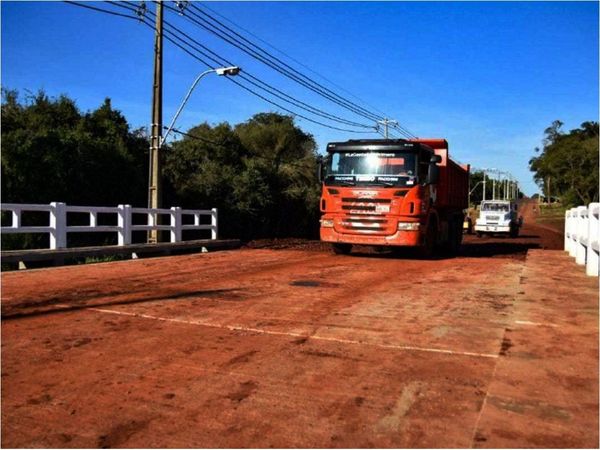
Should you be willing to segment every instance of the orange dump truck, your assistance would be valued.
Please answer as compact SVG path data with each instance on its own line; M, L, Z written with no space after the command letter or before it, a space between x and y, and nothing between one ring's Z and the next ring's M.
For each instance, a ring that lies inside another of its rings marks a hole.
M461 244L464 215L468 200L469 166L460 165L449 158L447 141L442 139L352 140L327 144L327 157L321 159L319 172L322 183L320 234L322 241L331 242L336 253L349 253L353 245L418 247L422 256L430 256L437 246L454 253Z

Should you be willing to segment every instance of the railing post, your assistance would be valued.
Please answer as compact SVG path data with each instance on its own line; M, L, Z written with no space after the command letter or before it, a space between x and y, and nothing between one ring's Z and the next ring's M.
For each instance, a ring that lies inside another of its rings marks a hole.
M588 211L588 222L589 226L588 230L588 242L586 266L586 274L589 276L599 276L600 244L600 203L590 203Z
M94 211L90 211L89 216L90 223L90 227L94 228L98 226L97 214L98 213Z
M569 211L570 215L569 236L570 241L569 246L569 254L572 258L576 256L577 240L577 209L572 207Z
M132 229L131 228L132 220L131 205L124 205L120 204L117 208L118 208L118 245L122 246L131 244Z
M51 229L50 236L50 249L58 249L67 247L67 234L66 211L66 204L61 202L52 202L50 211L50 225Z
M21 211L19 210L13 210L12 213L12 223L11 227L17 229L21 227Z
M565 213L564 232L564 251L568 252L569 250L569 244L570 236L569 238L570 229L569 224L570 226L570 211L566 209Z
M577 208L577 237L576 260L577 265L584 265L586 262L586 257L587 235L588 231L587 210L587 206L581 206Z
M170 227L171 225L170 233L171 241L172 243L176 242L180 242L182 239L182 216L180 207L172 207L170 215Z
M218 212L217 208L212 208L211 211L211 239L215 241L218 237Z

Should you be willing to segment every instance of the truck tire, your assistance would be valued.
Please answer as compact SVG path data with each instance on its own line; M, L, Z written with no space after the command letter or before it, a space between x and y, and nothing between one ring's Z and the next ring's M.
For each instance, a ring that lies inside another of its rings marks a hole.
M517 238L519 234L519 226L514 225L516 226L511 226L510 233L510 237L513 238Z
M351 244L335 243L332 246L333 252L336 254L348 254L351 252L352 246Z
M436 244L436 240L437 234L435 224L431 221L430 221L427 228L423 245L419 246L417 252L417 256L421 259L428 259L433 256Z
M456 255L460 248L462 241L463 234L462 231L463 220L459 217L449 221L448 226L448 232L447 241L443 244L442 249L446 255Z

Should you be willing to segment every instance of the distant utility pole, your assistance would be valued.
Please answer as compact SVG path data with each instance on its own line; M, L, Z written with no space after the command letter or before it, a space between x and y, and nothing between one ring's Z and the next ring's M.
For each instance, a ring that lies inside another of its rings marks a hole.
M397 125L398 123L397 121L384 118L386 119L380 120L382 121L377 121L378 124L380 124L384 125L384 137L385 139L389 139L388 134L388 125L391 124Z
M163 2L156 2L156 21L154 55L154 66L153 89L150 153L149 166L149 180L148 203L148 208L160 208L162 198L161 183L161 177L162 171L160 150L162 135L162 115L163 63L162 59L163 53ZM159 230L151 230L148 234L148 243L155 243L159 241ZM156 217L158 222L158 214Z

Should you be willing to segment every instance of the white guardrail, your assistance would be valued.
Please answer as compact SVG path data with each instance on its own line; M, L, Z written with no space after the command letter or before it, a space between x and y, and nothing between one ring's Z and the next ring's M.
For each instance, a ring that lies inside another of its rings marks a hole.
M587 206L581 206L567 210L565 214L564 248L571 256L575 258L577 264L586 266L586 274L590 276L599 276L600 229L600 203L592 203Z
M129 205L119 205L115 207L69 206L64 203L55 202L48 204L16 204L4 203L0 205L0 211L12 211L12 222L10 226L1 226L0 230L2 234L29 233L50 233L50 249L56 249L67 248L67 233L108 232L118 232L118 246L132 244L132 231L166 230L170 231L170 242L182 242L182 230L211 230L211 239L217 239L218 231L218 224L217 209L205 210L189 210L176 207L165 209L135 208ZM22 212L39 211L49 213L49 226L21 226L21 220ZM89 225L67 225L67 213L83 213L89 215ZM98 225L98 214L113 214L117 216L117 225ZM137 225L132 224L133 214L146 216L146 224ZM159 225L157 219L159 215L170 215L170 224ZM211 223L201 225L201 216L210 216ZM193 216L193 223L184 224L184 216Z

